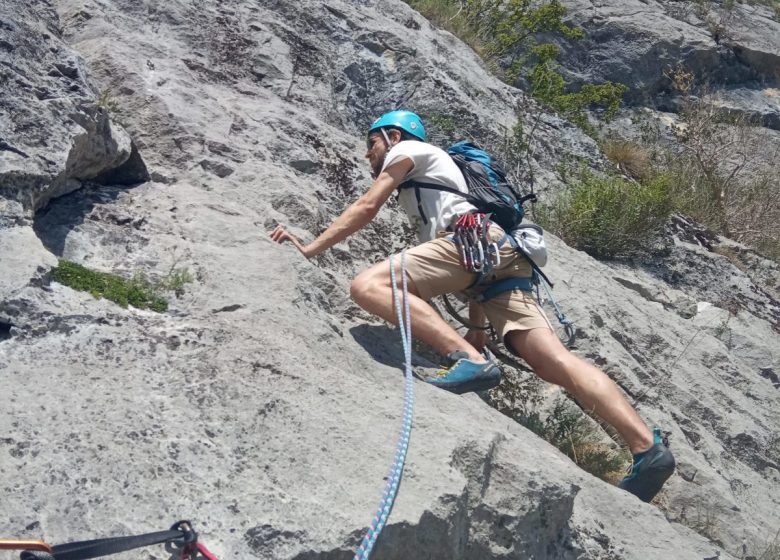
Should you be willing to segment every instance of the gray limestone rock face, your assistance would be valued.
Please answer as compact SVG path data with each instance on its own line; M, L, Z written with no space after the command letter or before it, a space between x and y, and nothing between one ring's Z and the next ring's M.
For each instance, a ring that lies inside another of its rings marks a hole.
M83 180L95 179L125 164L133 152L130 136L109 117L109 101L105 98L97 99L95 87L89 80L83 59L62 40L61 23L54 7L50 2L35 3L9 1L0 6L0 79L4 85L0 92L0 193L4 198L18 201L30 213L44 206L51 199L80 188ZM133 182L145 180L147 174L136 152L135 159L136 169L124 178Z
M761 89L761 83L776 84L778 79L776 72L780 59L780 21L769 6L735 3L729 9L717 3L664 0L647 2L636 0L616 2L592 2L588 0L570 0L563 2L568 11L567 20L585 31L585 40L561 43L563 71L575 83L592 83L608 80L629 85L628 100L637 104L664 105L658 96L671 93L666 72L680 63L692 70L699 81L722 85L753 84L750 89Z
M401 422L403 387L399 333L357 307L349 298L350 281L357 272L412 243L404 218L391 201L367 228L310 262L267 237L278 222L308 242L371 184L363 156L365 128L378 113L402 105L426 114L436 141L448 139L448 121L496 151L519 117L538 127L539 142L531 160L540 193L562 187L554 167L567 157L605 166L595 143L568 122L540 111L518 91L494 79L471 50L399 1L235 2L181 0L159 3L58 0L38 14L20 6L12 25L29 27L59 21L62 28L46 32L83 60L84 76L110 95L113 111L148 166L152 180L130 187L114 175L51 201L31 219L29 209L3 190L0 241L0 269L0 366L5 399L0 411L1 534L44 539L55 543L164 529L178 519L191 518L203 541L219 558L350 559L378 504ZM550 235L550 271L559 303L578 326L577 354L600 365L620 385L646 421L668 430L680 467L652 506L588 474L551 446L474 395L455 396L416 380L412 437L399 495L373 558L727 559L759 554L779 522L777 427L780 423L777 301L726 258L708 251L681 230L669 255L641 266L598 262ZM138 272L157 279L179 266L194 277L164 313L125 308L53 282L47 273L57 256L130 278ZM49 124L57 139L58 165L20 192L50 192L71 153L73 121L63 116ZM24 135L12 128L6 142L27 154ZM140 555L168 559L169 552L151 546ZM725 305L723 295L733 295L739 307Z

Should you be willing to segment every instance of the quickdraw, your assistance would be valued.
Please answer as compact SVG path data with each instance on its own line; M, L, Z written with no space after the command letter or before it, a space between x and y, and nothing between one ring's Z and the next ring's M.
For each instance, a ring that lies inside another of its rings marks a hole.
M460 251L461 264L467 271L482 274L486 274L493 268L500 265L500 256L498 244L490 240L489 231L491 223L489 214L479 213L468 213L460 216L453 227L453 239Z
M20 560L87 560L157 544L169 543L181 546L181 560L193 560L197 557L209 560L217 560L215 556L198 540L198 536L189 521L179 521L168 530L140 535L108 538L76 542L59 545L50 545L42 541L30 540L0 540L0 550L20 550Z

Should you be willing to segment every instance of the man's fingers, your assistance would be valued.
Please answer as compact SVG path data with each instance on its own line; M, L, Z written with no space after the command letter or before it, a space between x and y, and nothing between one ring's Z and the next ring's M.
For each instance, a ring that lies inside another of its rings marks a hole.
M278 243L281 243L291 238L281 225L279 225L271 232L271 236L272 240Z
M302 245L297 238L288 232L279 224L271 233L271 238L274 242L278 243L282 243L288 241L292 243L299 251L303 253L304 249Z

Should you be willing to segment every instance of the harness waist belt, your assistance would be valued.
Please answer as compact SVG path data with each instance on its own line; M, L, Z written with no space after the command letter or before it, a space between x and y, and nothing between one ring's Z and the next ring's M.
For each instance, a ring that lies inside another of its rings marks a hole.
M513 291L517 289L528 292L533 292L534 284L533 277L510 277L495 283L489 286L475 298L478 302L483 303L505 292Z

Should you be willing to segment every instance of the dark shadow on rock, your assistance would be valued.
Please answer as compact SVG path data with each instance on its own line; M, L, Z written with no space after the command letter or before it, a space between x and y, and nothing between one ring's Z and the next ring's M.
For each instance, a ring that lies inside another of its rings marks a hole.
M63 257L65 242L70 232L82 224L95 207L107 204L116 200L121 193L130 188L122 185L98 185L87 181L80 189L52 200L35 214L33 228L36 234L46 248L57 257ZM132 224L132 218L127 216L116 216L108 218L118 225L128 225Z
M365 324L350 328L350 333L356 342L366 350L371 355L373 359L382 364L396 368L403 368L404 360L403 351L399 331L383 325L371 325Z
M109 170L99 175L90 181L102 185L117 185L130 186L139 184L150 180L150 175L144 162L134 142L131 142L131 153L127 160L117 167Z
M14 325L0 321L0 341L7 340L11 338L11 329Z
M354 327L349 330L355 341L363 347L377 362L390 367L398 368L401 372L405 371L403 348L400 330L381 325L370 325L366 324ZM431 369L438 369L442 359L434 350L419 341L412 343L412 365L416 375L429 375Z

